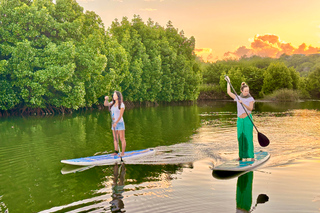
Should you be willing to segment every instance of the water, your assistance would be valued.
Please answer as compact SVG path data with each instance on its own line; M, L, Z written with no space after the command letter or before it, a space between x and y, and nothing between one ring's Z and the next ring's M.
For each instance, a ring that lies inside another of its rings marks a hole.
M59 116L41 117L23 117L1 118L0 123L0 211L19 212L117 212L117 208L127 212L237 212L237 189L239 178L220 180L213 177L211 167L237 156L236 127L236 108L233 102L204 102L190 106L164 106L148 108L138 108L125 111L127 150L133 150L153 147L157 148L157 154L148 158L129 162L123 165L80 168L84 171L72 172L80 167L67 167L60 163L61 159L89 156L101 152L113 152L113 145L111 135L109 114L105 111ZM249 183L252 187L247 196L255 212L320 212L320 186L319 181L320 155L320 101L311 101L285 104L265 103L256 103L253 119L258 129L270 139L271 143L265 150L271 153L271 158L268 162L253 173ZM266 194L270 199L266 202L255 205L259 194ZM255 136L256 151L260 149ZM66 170L68 174L62 174Z

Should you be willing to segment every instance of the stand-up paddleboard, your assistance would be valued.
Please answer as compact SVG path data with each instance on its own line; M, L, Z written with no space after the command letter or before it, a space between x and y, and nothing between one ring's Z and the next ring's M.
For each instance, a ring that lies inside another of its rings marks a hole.
M100 155L88 157L79 158L66 160L61 160L61 163L72 165L82 166L99 165L110 165L121 161L121 159L119 155L108 154L106 155ZM155 149L151 148L148 149L138 150L126 152L122 158L123 161L131 159L138 158L153 154L155 153Z
M237 172L241 172L250 171L266 162L270 157L270 154L267 152L261 151L259 152L254 153L254 161L240 161L235 159L224 163L213 168L212 167L213 171L224 171Z

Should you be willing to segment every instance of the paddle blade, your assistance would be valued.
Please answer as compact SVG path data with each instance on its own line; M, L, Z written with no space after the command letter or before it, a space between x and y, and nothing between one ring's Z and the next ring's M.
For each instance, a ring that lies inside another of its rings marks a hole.
M268 138L263 134L259 132L258 133L258 141L260 145L260 146L264 147L268 146L270 142Z
M262 204L268 201L269 201L269 197L265 194L259 194L259 195L257 199L257 204Z

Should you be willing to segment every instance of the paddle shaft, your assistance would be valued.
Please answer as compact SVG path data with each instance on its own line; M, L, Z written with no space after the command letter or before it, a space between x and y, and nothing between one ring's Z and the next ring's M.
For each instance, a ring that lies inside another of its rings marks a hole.
M259 132L253 121L249 115L244 105L241 103L242 106L250 120L258 133L259 133ZM239 101L240 99L237 94L231 83L228 79L225 80L228 82L236 96ZM226 75L225 77L227 77Z

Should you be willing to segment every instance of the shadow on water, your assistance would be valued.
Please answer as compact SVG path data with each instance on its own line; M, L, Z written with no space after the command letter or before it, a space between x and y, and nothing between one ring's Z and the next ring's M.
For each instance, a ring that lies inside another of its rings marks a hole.
M222 180L232 179L233 178L238 177L246 173L247 172L242 172L226 171L219 171L213 170L212 172L212 176L217 179Z

